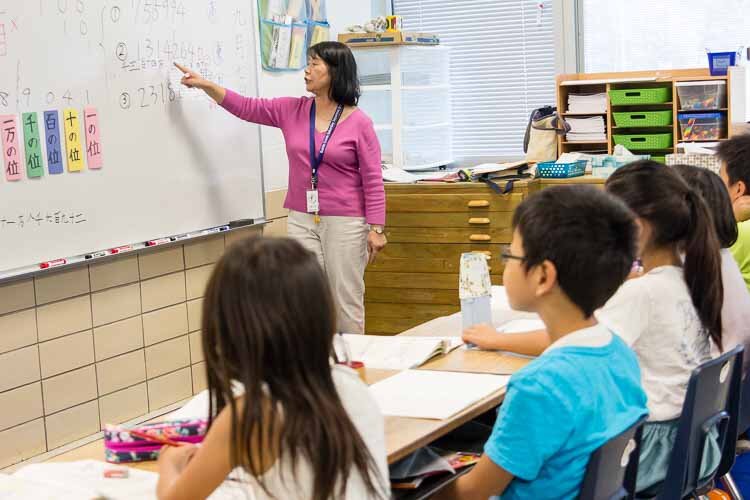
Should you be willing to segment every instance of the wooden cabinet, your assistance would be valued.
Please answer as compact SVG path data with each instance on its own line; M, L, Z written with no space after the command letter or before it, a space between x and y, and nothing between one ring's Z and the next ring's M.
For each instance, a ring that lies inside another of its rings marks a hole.
M529 182L516 182L513 191L506 195L498 195L483 184L428 184L412 185L386 184L387 215L386 228L388 244L375 263L369 266L365 274L366 292L365 298L366 330L368 334L396 334L436 317L451 314L459 310L458 287L459 260L462 253L472 251L485 251L490 257L490 271L493 284L502 284L501 250L512 241L511 222L513 210L529 193Z

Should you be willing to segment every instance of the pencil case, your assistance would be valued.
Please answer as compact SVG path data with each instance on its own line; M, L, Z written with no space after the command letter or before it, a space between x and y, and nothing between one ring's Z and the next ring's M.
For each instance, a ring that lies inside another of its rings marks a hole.
M128 428L107 424L104 430L105 458L108 463L123 463L156 460L159 452L163 445L131 434ZM146 424L131 429L157 437L167 438L173 441L188 443L199 443L203 441L208 425L207 420L198 419L178 420Z

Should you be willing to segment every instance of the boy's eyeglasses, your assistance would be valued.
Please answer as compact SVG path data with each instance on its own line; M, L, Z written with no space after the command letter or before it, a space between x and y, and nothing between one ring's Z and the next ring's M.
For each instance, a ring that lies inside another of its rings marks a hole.
M501 253L501 258L503 262L507 262L509 260L517 260L522 262L522 261L526 260L526 257L522 256L518 256L513 254L508 250L506 250Z

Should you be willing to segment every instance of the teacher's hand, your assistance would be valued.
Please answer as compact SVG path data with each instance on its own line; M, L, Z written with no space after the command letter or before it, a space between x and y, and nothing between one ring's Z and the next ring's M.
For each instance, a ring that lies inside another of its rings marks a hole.
M182 84L189 88L197 88L202 90L219 104L221 104L226 94L226 90L222 87L204 78L197 72L175 62L174 64L183 74L181 81Z
M367 242L369 256L368 263L370 264L374 262L377 255L387 244L387 239L385 234L379 234L374 231L370 231L368 235Z

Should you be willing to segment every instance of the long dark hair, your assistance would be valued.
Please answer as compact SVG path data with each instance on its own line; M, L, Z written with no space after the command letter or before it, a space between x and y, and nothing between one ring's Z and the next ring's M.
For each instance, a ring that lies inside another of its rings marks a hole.
M653 233L650 245L654 247L674 246L685 254L683 274L694 306L704 328L721 350L723 290L721 267L720 247L711 216L706 204L700 194L690 187L676 172L658 163L648 160L641 160L619 168L606 181L606 190L623 200L637 216L650 224Z
M356 106L361 94L356 61L349 47L343 43L332 41L318 42L309 48L307 53L308 57L315 57L320 59L327 65L331 81L329 96L335 103L351 106Z
M680 174L690 186L701 194L708 207L712 217L721 248L729 248L735 243L738 237L738 230L729 193L725 185L719 176L708 169L685 165L675 165L671 167Z
M351 472L357 470L373 496L384 488L377 484L377 465L343 406L336 389L331 371L335 325L334 304L326 277L315 256L294 240L251 237L229 247L216 266L208 283L203 305L202 338L210 400L210 425L222 409L229 405L231 420L230 458L233 466L241 466L254 476L266 493L270 494L262 478L264 463L257 455L259 448L278 451L278 461L287 456L294 471L298 460L309 460L314 479L312 499L323 500L343 495ZM242 383L245 389L244 404L237 404L232 391L233 381Z

